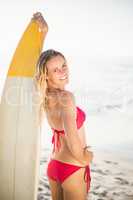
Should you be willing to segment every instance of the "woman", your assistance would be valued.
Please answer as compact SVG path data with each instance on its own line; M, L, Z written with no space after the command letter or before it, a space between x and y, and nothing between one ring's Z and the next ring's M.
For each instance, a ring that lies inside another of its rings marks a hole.
M47 175L50 187L53 200L85 200L87 196L90 186L91 177L90 176L90 169L89 164L92 160L93 156L92 152L87 150L85 135L84 121L86 117L85 113L82 109L75 105L75 101L74 94L71 92L66 90L65 87L69 82L69 68L66 60L63 54L59 52L52 49L42 52L38 60L36 76L36 81L38 85L42 95L42 100L41 108L42 112L46 111L45 112L49 124L53 133L52 140L53 146L53 150L51 154L50 160L47 167ZM43 23L43 25L46 29L47 24ZM41 15L42 23L43 19Z

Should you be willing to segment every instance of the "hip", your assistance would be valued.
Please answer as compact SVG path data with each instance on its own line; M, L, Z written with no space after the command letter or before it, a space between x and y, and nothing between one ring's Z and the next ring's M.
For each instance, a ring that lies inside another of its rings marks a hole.
M50 158L56 160L60 161L65 163L72 164L82 167L86 167L78 161L72 154L69 150L65 149L63 149L58 152L55 152L50 155Z

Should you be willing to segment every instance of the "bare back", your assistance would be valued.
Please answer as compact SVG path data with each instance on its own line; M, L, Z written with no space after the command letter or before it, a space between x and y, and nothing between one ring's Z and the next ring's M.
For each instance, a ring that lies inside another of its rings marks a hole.
M58 130L64 130L63 122L61 112L61 104L60 106L61 98L60 91L56 91L54 92L47 92L47 105L46 114L48 122L50 126L51 127ZM52 158L55 159L59 160L63 162L66 162L81 165L73 156L67 144L67 142L64 134L60 138L61 147L59 151L60 152L55 152L52 154ZM78 134L80 138L83 145L84 146L86 145L85 136L84 126L83 126L78 130Z

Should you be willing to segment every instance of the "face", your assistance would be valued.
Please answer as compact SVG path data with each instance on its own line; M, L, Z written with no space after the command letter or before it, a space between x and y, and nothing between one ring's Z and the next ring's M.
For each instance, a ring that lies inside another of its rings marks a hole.
M47 77L46 77L48 82L48 86L53 88L57 88L64 89L65 85L69 82L69 79L68 74L69 76L68 67L66 61L62 56L58 55L52 58L48 61L47 61L46 65L48 72Z

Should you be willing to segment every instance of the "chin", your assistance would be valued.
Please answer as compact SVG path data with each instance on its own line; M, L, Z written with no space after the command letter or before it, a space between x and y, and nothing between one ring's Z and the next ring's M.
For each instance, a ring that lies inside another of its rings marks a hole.
M69 83L69 79L65 79L67 80L64 80L60 81L60 79L58 83L59 87L62 86L62 88Z
M66 81L65 79L64 85L68 84L69 83L69 79L67 79Z
M69 79L68 78L65 82L65 84L68 84L69 83Z

